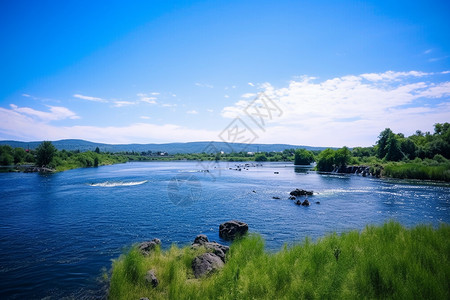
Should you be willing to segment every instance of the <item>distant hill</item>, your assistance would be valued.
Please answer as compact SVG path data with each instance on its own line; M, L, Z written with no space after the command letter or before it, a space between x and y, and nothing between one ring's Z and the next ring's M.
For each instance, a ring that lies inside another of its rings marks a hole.
M260 152L282 151L286 149L293 149L301 148L311 150L322 150L326 147L317 147L282 144L244 144L236 143L214 142L198 142L176 143L154 144L111 144L97 143L83 140L73 139L65 139L67 140L52 141L53 145L59 150L69 150L92 151L99 147L100 151L105 152L122 152L129 151L142 152L150 151L155 152L159 151L166 152L170 154L183 153L200 153L202 152L213 153L221 151L228 153L233 151L238 152L242 151L253 152ZM9 145L12 147L20 147L26 149L35 149L42 141L25 142L7 140L0 141L0 145Z

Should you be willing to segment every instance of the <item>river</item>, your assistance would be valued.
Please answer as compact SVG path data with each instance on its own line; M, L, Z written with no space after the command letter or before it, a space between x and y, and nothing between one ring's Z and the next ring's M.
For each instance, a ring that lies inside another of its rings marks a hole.
M134 243L158 237L166 248L175 243L181 246L190 244L198 233L206 234L210 239L219 241L218 224L234 218L248 223L251 231L263 235L268 251L274 251L286 244L301 242L307 236L315 239L327 233L363 229L368 224L379 224L392 219L408 227L423 223L438 226L441 222L450 223L450 184L373 178L354 175L320 174L306 168L298 168L289 163L265 163L261 166L254 165L235 167L243 163L186 162L142 162L73 170L48 175L17 173L0 173L0 299L30 298L35 299L101 299L105 297L105 281L101 276L110 270L112 261ZM313 190L315 195L308 198L311 203L310 207L298 206L288 199L289 192L296 188Z

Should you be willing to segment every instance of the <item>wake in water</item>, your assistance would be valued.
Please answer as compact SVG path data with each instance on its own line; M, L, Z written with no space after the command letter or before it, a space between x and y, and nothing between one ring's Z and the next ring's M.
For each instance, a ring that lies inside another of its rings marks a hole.
M93 183L89 184L90 186L103 187L108 187L127 186L131 186L140 185L145 183L149 181L147 180L143 180L145 181L140 181L122 182L123 181L115 182L110 182L108 181L100 183Z

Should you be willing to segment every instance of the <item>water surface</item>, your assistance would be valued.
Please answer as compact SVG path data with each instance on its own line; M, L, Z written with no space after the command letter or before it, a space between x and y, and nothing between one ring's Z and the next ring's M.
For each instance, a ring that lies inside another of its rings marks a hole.
M306 236L317 238L327 233L363 229L366 224L380 224L392 218L407 226L425 223L437 226L442 222L450 223L450 189L448 184L370 178L353 175L321 174L283 163L266 163L262 166L236 169L235 163L201 164L194 162L151 162L122 164L97 168L79 169L48 175L13 173L0 173L0 299L30 298L34 299L87 298L103 298L105 285L100 280L102 273L110 268L112 259L116 258L133 243L158 237L166 248L173 243L188 245L200 232L208 235L210 239L219 241L218 224L231 219L238 219L248 223L251 231L264 236L268 250L277 250L285 243L301 242ZM289 192L296 188L314 190L315 196L309 197L310 207L297 206L288 198Z

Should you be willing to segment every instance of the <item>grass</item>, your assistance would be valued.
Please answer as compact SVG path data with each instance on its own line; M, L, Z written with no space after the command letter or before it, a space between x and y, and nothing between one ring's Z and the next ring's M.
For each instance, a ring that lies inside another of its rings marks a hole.
M450 182L450 163L445 163L434 165L428 165L421 163L409 162L407 163L401 162L397 163L391 163L384 165L383 176L395 178L410 179L432 180L445 181Z
M148 257L144 257L134 248L113 262L109 295L109 299L138 299L143 296L152 299L378 299L382 298L399 299L450 299L450 225L443 224L437 229L423 225L408 230L396 222L390 222L378 227L368 225L361 233L354 231L340 235L332 234L313 242L307 239L302 243L291 247L284 246L276 253L265 252L263 239L257 235L250 235L233 243L227 256L227 262L222 270L206 278L195 279L191 269L191 260L203 250L193 250L189 247L179 248L174 245L167 251L157 250ZM144 276L148 269L155 269L160 284L155 289L145 282Z

